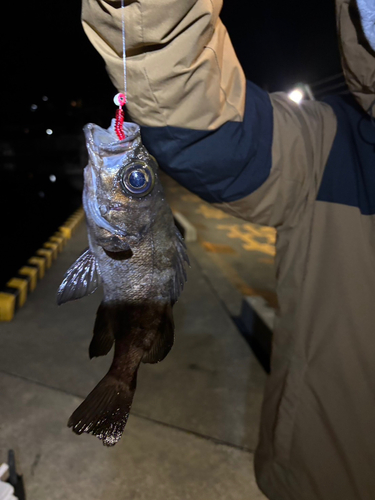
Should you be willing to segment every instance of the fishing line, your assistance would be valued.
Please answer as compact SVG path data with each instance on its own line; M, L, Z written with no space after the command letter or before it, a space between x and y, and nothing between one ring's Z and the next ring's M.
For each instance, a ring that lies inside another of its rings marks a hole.
M126 136L123 129L124 115L123 106L126 105L127 99L127 85L126 62L126 51L125 28L125 12L124 0L121 0L121 6L122 28L122 39L123 61L124 90L124 93L119 93L115 95L114 99L114 103L120 107L116 112L115 132L119 140L124 140Z
M121 0L122 21L122 32L123 52L123 61L124 81L124 87L125 101L126 99L127 90L126 65L126 50L125 29L125 18L124 9L125 11L124 4L124 0Z

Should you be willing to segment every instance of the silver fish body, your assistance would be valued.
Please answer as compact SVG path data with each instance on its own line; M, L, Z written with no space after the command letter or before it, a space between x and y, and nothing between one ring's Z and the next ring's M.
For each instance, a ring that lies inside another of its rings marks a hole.
M120 438L126 424L135 391L137 372L141 361L155 363L163 360L173 346L174 332L172 308L182 290L186 277L185 267L188 259L182 237L175 225L170 208L165 199L162 186L159 179L157 162L142 145L139 126L131 123L124 123L125 140L118 141L112 121L111 127L106 130L93 124L84 127L89 160L84 172L83 204L87 222L89 247L66 273L58 292L58 304L82 297L95 291L101 283L105 295L98 310L89 351L90 358L107 354L115 346L112 365L105 376L72 415L68 424L78 434L87 432L97 436L108 446L116 444Z

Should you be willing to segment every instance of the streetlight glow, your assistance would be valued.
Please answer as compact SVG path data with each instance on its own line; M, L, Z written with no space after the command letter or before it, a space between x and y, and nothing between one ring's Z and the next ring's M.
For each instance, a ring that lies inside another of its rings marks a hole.
M289 99L290 99L298 104L302 103L301 102L304 98L305 97L303 91L299 89L293 89L288 95Z

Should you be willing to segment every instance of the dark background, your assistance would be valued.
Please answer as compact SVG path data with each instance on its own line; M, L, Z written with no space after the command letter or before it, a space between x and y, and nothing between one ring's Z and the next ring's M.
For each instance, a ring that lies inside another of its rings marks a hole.
M0 271L0 287L80 204L82 172L85 162L85 153L81 130L84 124L91 121L107 127L114 113L113 96L116 92L105 71L104 64L85 36L80 21L80 2L69 0L59 2L41 0L37 2L11 3L9 12L3 18L3 30L0 159L0 207L2 214L2 265ZM247 78L268 91L288 91L297 82L313 83L341 71L336 37L334 0L316 0L312 2L268 0L253 2L242 0L226 0L222 15ZM54 130L50 137L46 133L47 128ZM56 182L50 182L50 175L56 176ZM31 111L32 103L38 107Z
M93 106L109 99L110 107L114 90L105 72L103 61L90 44L83 32L80 21L80 2L70 0L57 2L41 0L37 2L25 2L21 10L17 2L12 3L13 15L9 15L9 21L3 53L3 65L7 76L6 80L7 92L1 96L7 105L10 94L13 98L22 97L26 103L46 94L59 100L83 98ZM340 71L339 54L336 41L334 0L316 0L312 3L299 0L264 0L260 3L247 0L225 0L222 12L222 18L228 30L247 77L262 87L267 87L270 91L285 90L298 81L310 83Z

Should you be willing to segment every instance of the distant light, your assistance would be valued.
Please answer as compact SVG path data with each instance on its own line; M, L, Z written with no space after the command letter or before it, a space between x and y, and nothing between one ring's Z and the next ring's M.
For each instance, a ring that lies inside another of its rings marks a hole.
M46 129L46 134L48 135L52 135L53 134L53 130L51 129Z
M48 101L48 97L47 96L43 96L42 99L44 102Z
M295 89L288 94L289 99L290 99L298 104L300 104L302 100L303 100L305 96L302 90L298 89Z
M25 128L24 131L25 134L28 134L29 133L29 129L27 128Z
M50 175L49 178L50 181L52 182L56 182L56 176L54 175Z
M38 107L36 104L32 104L30 108L32 112L33 111L35 111L39 108Z
M74 107L78 106L77 105L77 102L73 100L71 102L71 106Z
M41 192L38 192L39 197L44 198L45 197L45 193L43 191L39 191Z

